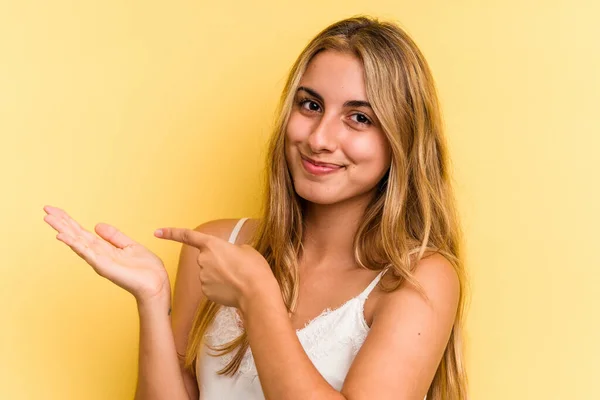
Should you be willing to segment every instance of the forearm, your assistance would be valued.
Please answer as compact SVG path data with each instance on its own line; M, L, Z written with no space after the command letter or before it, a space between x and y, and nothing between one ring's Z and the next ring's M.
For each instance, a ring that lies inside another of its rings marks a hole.
M169 310L170 298L169 301L138 302L138 310L140 321L139 358L138 379L135 398L137 400L189 400L179 366L170 320Z
M329 400L340 400L345 399L340 393L331 387L314 366L306 354L299 341L290 320L285 306L280 296L255 296L242 310L250 344L264 394L266 399L273 400L304 400L308 399Z

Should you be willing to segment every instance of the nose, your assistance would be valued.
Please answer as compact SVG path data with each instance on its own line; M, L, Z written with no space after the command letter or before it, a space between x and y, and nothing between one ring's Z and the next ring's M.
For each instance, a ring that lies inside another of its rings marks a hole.
M333 116L328 117L324 115L319 121L309 136L307 141L311 151L315 154L325 152L333 152L337 149L338 143L338 132L340 128L338 120Z

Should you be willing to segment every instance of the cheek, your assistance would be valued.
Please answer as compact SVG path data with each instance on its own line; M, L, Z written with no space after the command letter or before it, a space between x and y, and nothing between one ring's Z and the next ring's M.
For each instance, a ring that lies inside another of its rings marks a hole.
M294 170L293 166L295 165L296 151L294 151L298 146L301 143L305 140L306 132L305 124L301 115L293 111L291 112L285 132L285 158L291 173L294 175Z
M362 135L358 135L352 140L348 141L344 147L347 156L353 164L369 164L378 168L382 168L388 165L390 161L390 149L386 139L383 134L377 133Z
M289 118L286 130L286 138L289 144L295 144L306 140L309 135L311 126L310 125L310 121L297 112L293 110Z

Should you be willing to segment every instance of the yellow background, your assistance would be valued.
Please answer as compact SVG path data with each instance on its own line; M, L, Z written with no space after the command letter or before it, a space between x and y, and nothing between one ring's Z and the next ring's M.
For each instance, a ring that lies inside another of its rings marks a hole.
M466 234L472 293L468 322L468 358L472 399L600 399L598 383L600 260L598 254L599 228L600 69L598 3L590 1L352 1L139 1L4 1L0 2L0 135L1 220L0 241L0 399L127 399L133 396L137 366L137 317L133 297L100 277L56 239L52 230L42 221L45 203L63 207L88 228L101 221L112 223L159 253L174 278L178 246L153 239L152 230L163 225L192 226L213 218L256 216L264 146L286 72L307 41L330 22L355 14L368 13L400 21L422 48L438 81L454 165L457 193Z

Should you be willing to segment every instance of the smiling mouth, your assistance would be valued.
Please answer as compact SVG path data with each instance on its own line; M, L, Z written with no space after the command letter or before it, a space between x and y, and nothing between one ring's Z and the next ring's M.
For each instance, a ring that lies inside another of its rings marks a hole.
M345 166L343 165L331 163L319 162L303 155L304 154L301 154L301 158L305 161L306 161L316 166L321 167L336 169L337 168L341 168Z
M346 168L342 165L328 163L318 162L302 155L301 154L302 165L305 171L312 175L319 176L331 174Z

